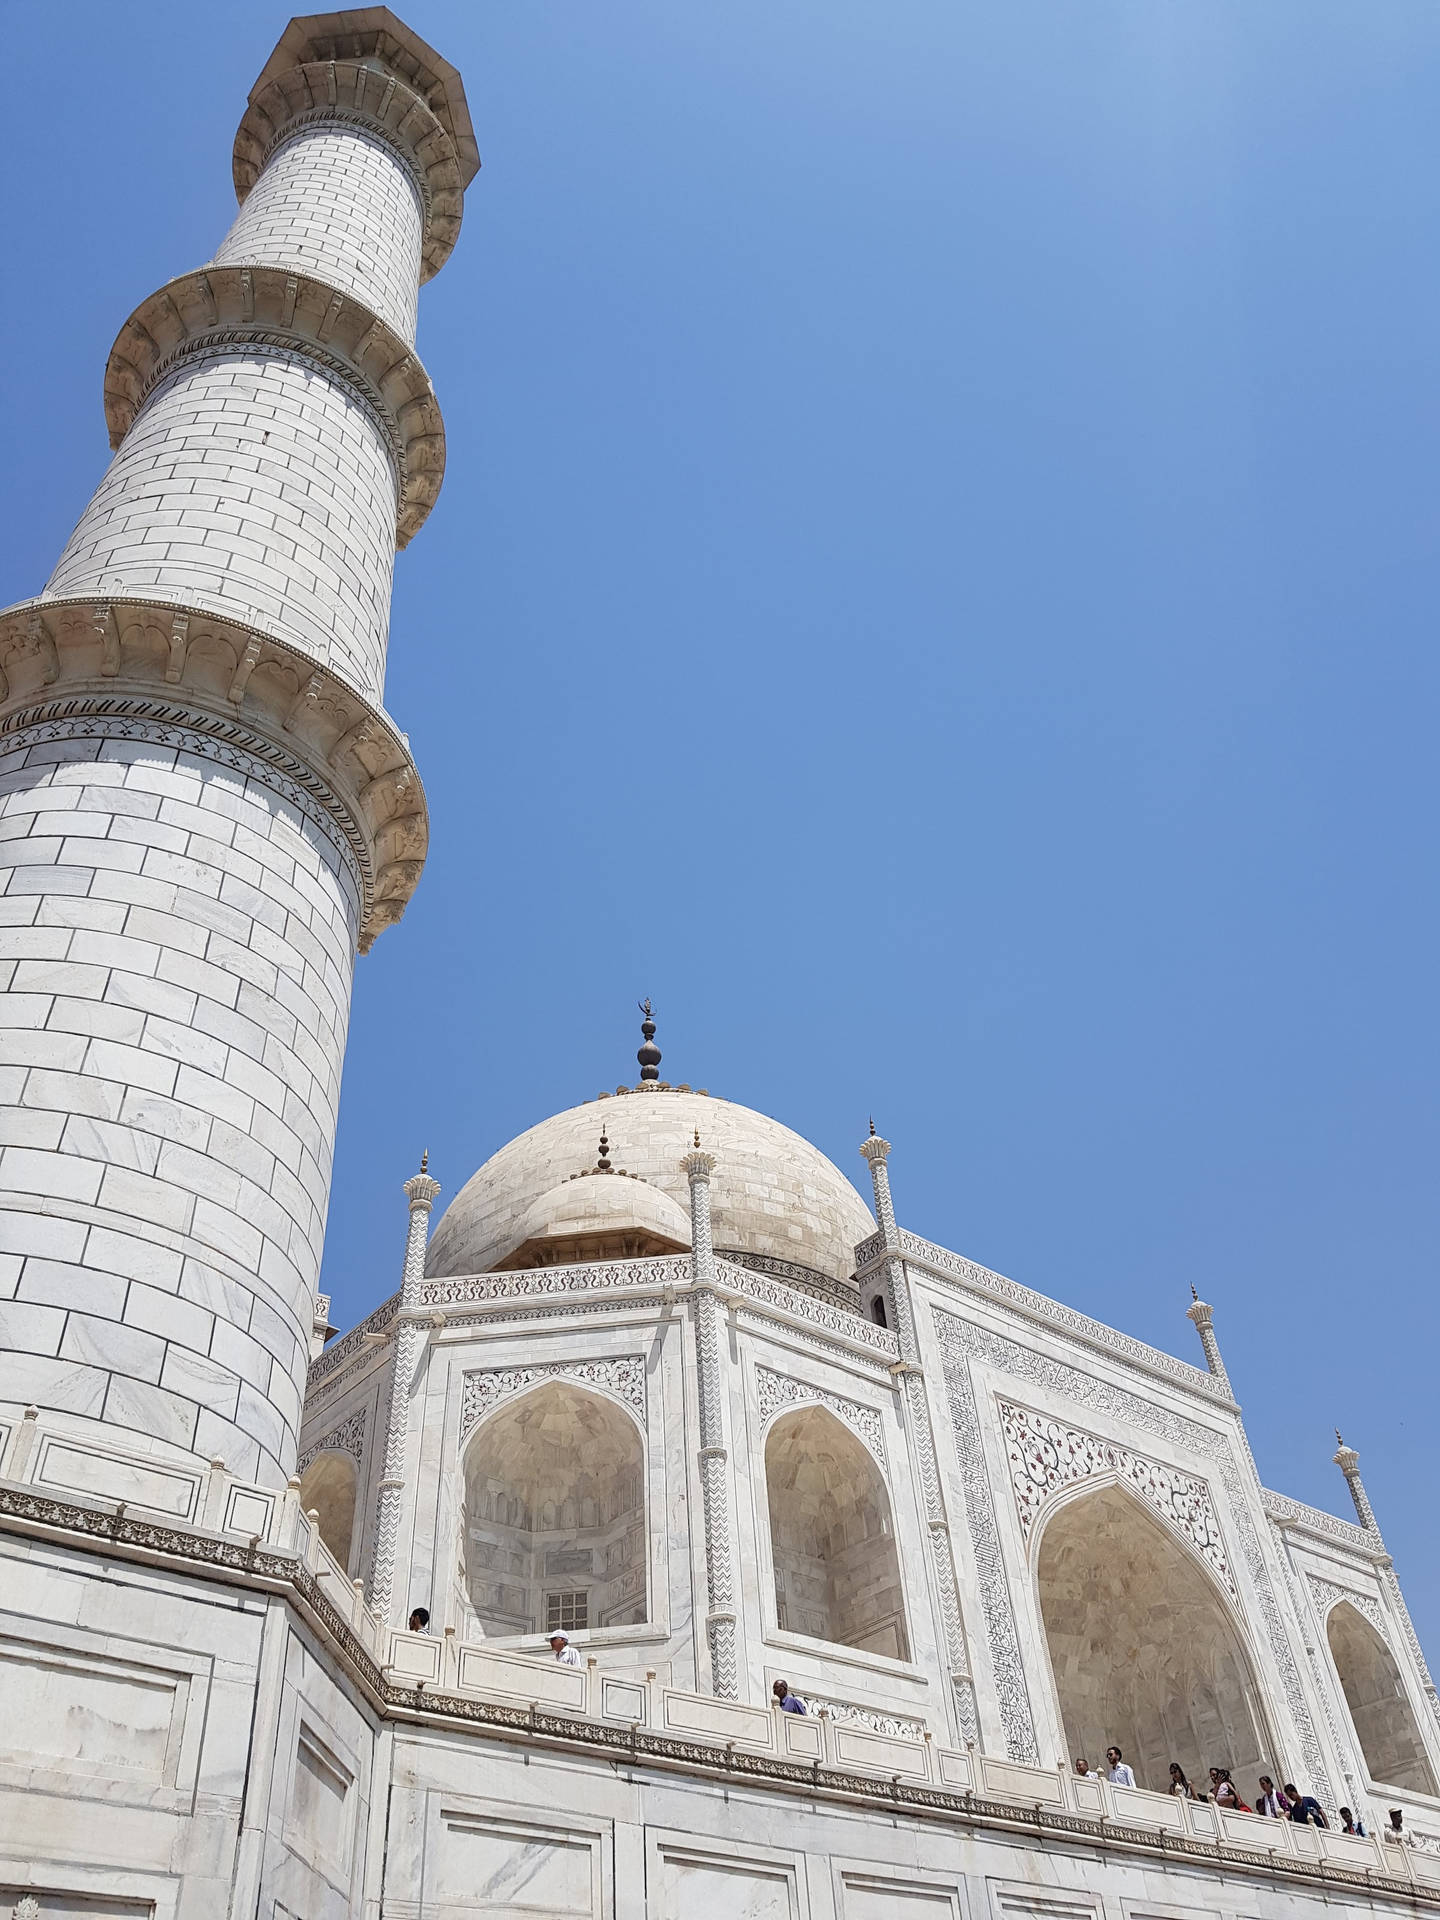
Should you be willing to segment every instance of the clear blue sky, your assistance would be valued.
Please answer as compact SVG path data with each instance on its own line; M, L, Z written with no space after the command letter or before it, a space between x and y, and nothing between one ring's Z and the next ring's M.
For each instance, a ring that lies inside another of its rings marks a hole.
M1421 1628L1440 1656L1434 1445L1437 1208L1436 563L1440 508L1440 13L1430 0L1143 0L696 4L410 0L408 18L464 72L483 157L456 257L421 297L421 347L446 412L451 462L439 507L398 564L388 703L415 746L435 821L430 865L408 919L359 964L325 1276L347 1325L398 1283L406 1178L425 1144L449 1195L496 1146L543 1115L633 1077L637 996L656 999L666 1071L784 1118L854 1173L869 1112L892 1140L897 1206L913 1229L1192 1359L1189 1284L1211 1301L1267 1483L1346 1512L1331 1426L1355 1443ZM55 4L6 7L5 412L4 599L37 591L106 460L100 381L106 349L134 304L212 252L233 213L228 152L246 91L288 16L283 5Z

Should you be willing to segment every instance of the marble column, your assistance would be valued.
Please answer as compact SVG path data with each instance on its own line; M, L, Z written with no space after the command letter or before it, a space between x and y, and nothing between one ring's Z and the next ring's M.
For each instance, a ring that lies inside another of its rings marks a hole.
M960 1737L979 1746L980 1729L946 1508L908 1278L889 1185L888 1162L891 1144L873 1132L859 1148L870 1167L876 1216L885 1253L885 1280L890 1320L899 1341L900 1359L893 1368L906 1411L905 1428L915 1481L920 1490L933 1567L940 1622Z
M702 1491L707 1587L706 1629L710 1655L712 1692L719 1698L738 1699L738 1668L729 1487L729 1457L725 1432L725 1395L721 1364L721 1316L711 1227L710 1182L715 1157L700 1149L698 1133L695 1148L680 1162L689 1179L692 1229L693 1319L696 1355L699 1437L698 1465Z
M425 1341L427 1322L420 1309L420 1289L423 1278L431 1211L441 1185L428 1175L428 1154L422 1158L422 1170L402 1187L410 1207L399 1310L394 1325L382 1477L379 1481L369 1597L371 1607L388 1622L394 1602L393 1587L407 1447L409 1401L418 1361Z
M1212 1306L1200 1300L1192 1285L1192 1306L1185 1311L1198 1331L1208 1369L1233 1400L1234 1396L1214 1330Z

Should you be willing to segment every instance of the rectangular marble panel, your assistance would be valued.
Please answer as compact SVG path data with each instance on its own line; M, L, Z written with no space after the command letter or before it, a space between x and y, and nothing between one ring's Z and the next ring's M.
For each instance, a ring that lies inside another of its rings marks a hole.
M797 1868L792 1860L747 1858L741 1849L726 1854L681 1842L661 1841L657 1846L650 1884L652 1920L701 1920L701 1916L727 1920L806 1920L807 1909Z
M310 1859L333 1878L343 1881L347 1874L352 1850L353 1776L349 1768L312 1727L301 1720L298 1734L289 1810L286 1823L290 1841L303 1858Z
M924 1743L895 1738L842 1722L836 1725L833 1736L836 1764L915 1779L928 1779L928 1752Z
M784 1752L789 1758L807 1761L823 1758L823 1735L822 1724L818 1719L785 1713L777 1718L784 1735Z
M558 1664L549 1652L533 1658L489 1652L474 1645L459 1649L459 1682L460 1688L527 1705L534 1702L580 1712L586 1709L588 1697L588 1676L586 1668Z
M980 1756L981 1788L983 1793L999 1798L1019 1801L1026 1805L1063 1805L1063 1792L1056 1772L993 1759L987 1756Z
M845 1869L837 1875L836 1897L838 1920L962 1920L958 1889L875 1873Z
M427 1868L423 1916L484 1915L490 1920L537 1920L537 1916L583 1916L585 1920L598 1920L601 1910L603 1835L566 1826L494 1816L470 1809L443 1807Z
M161 1787L176 1785L191 1675L120 1659L97 1651L50 1644L12 1634L0 1636L0 1723L5 1729L5 1757L9 1768L30 1764L68 1775Z
M968 1790L973 1788L974 1782L972 1762L968 1753L946 1748L936 1748L935 1761L938 1781L942 1786Z
M670 1731L694 1734L720 1742L731 1740L770 1751L775 1747L774 1715L770 1710L745 1706L675 1689L666 1689L663 1694L663 1726Z
M988 1889L993 1920L1105 1920L1101 1897L1078 1890L1073 1892L1045 1887L1032 1887L1017 1883L999 1883L991 1881Z
M645 1724L647 1716L647 1691L643 1683L601 1675L601 1714L604 1718L624 1721L628 1724Z
M1172 1796L1156 1794L1143 1789L1112 1787L1111 1794L1114 1816L1118 1821L1170 1831L1184 1832L1185 1828L1184 1814L1180 1801Z
M268 1536L274 1503L273 1496L252 1488L234 1487L229 1490L223 1523L223 1530L243 1533L249 1538Z
M101 1499L125 1502L127 1506L149 1509L174 1519L195 1519L202 1475L50 1436L43 1440L33 1479L39 1484L77 1492Z

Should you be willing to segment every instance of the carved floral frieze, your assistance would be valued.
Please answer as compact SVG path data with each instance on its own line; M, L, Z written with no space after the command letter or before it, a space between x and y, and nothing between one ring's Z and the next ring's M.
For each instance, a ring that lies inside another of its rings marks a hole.
M544 1380L567 1379L619 1399L643 1419L645 1412L645 1360L640 1354L466 1372L463 1379L459 1440L463 1443L475 1426L505 1399Z
M854 1432L883 1465L886 1459L881 1416L878 1411L808 1382L759 1366L756 1370L758 1402L762 1426L767 1425L780 1410L803 1404L816 1404L829 1410Z
M359 1466L364 1461L368 1412L367 1407L362 1406L352 1411L348 1416L306 1447L297 1460L296 1473L302 1475L322 1452L337 1452L349 1455Z
M1328 1581L1311 1573L1308 1583L1322 1622L1338 1602L1348 1603L1359 1613L1388 1641L1389 1637L1387 1620L1376 1594L1363 1592Z
M1234 1598L1239 1598L1209 1487L1205 1482L1099 1437L1002 1399L998 1402L1015 1500L1023 1536L1029 1539L1050 1496L1060 1488L1099 1475L1111 1475L1143 1499L1186 1538Z

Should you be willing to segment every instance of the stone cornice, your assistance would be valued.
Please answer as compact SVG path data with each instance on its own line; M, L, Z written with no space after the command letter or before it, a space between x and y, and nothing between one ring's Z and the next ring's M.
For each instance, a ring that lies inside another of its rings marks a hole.
M901 1229L899 1252L907 1263L942 1281L995 1301L1036 1323L1047 1325L1109 1357L1169 1382L1212 1403L1238 1412L1228 1390L1208 1372L1090 1318L1091 1317ZM884 1258L877 1235L856 1250L861 1273Z
M1367 1562L1387 1564L1391 1558L1380 1542L1366 1528L1263 1487L1261 1493L1263 1507L1271 1522L1280 1529L1304 1533L1333 1545L1342 1544L1355 1556Z
M466 174L455 134L406 80L374 59L304 60L265 72L252 91L235 139L232 168L237 198L242 204L274 151L305 126L328 121L357 127L386 143L410 173L425 212L422 282L437 273L453 251L461 225Z
M443 419L428 374L409 343L351 295L305 273L271 265L214 264L172 280L142 302L121 329L108 357L103 400L111 447L119 447L152 390L181 359L200 353L247 347L298 353L340 380L371 413L390 451L397 488L397 546L403 548L420 528L437 498L446 465Z
M20 1485L0 1484L0 1527L18 1536L42 1539L65 1548L161 1566L172 1572L280 1595L288 1601L382 1720L456 1733L464 1730L524 1745L605 1758L613 1764L671 1770L719 1781L749 1783L777 1793L944 1822L962 1830L1022 1834L1032 1843L1091 1848L1251 1877L1258 1883L1287 1882L1392 1899L1401 1907L1440 1910L1440 1887L1419 1880L1256 1851L1230 1842L1202 1840L1038 1805L1032 1807L889 1776L793 1761L728 1744L489 1699L394 1683L298 1556L226 1537L51 1498Z
M358 877L361 896L360 950L365 952L381 929L398 921L419 879L428 843L428 819L421 785L406 741L387 716L326 667L261 630L198 607L120 597L109 600L41 598L0 613L0 735L41 730L60 738L99 730L158 739L185 748L195 736L267 766L317 806Z

